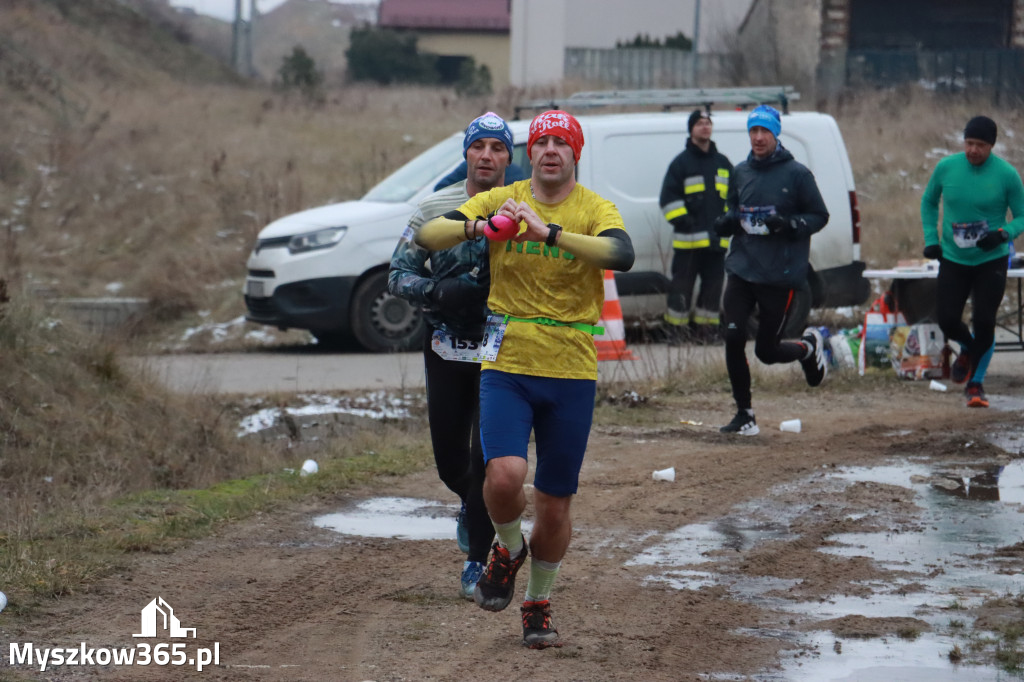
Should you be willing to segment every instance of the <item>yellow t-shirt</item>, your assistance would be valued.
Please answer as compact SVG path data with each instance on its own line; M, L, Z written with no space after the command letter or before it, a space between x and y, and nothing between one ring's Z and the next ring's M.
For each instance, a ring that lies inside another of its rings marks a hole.
M490 243L491 287L487 305L496 314L528 319L547 318L561 322L598 325L604 300L603 270L576 259L563 249L536 242L515 243L508 241ZM552 326L510 320L496 360L483 362L483 369L497 369L511 373L557 378L597 379L597 356L592 333L565 326ZM595 236L609 229L624 229L622 218L614 204L577 183L567 198L556 204L545 204L533 198L529 179L475 195L458 210L467 217L487 216L495 212L510 197L517 202L527 202L543 222L559 224L567 232Z

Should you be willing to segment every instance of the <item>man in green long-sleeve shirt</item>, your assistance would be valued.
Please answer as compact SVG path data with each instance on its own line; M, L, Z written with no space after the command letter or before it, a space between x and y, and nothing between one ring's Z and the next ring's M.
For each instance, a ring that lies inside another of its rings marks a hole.
M1009 163L991 152L998 132L995 122L983 115L969 120L964 131L964 152L952 155L939 161L924 192L921 203L921 217L924 235L924 257L940 260L937 284L937 312L938 322L947 339L957 341L961 349L952 368L951 377L955 383L966 383L967 407L989 407L982 384L993 349L997 313L1005 291L1008 263L1009 243L1024 230L1024 186L1018 173ZM961 317L968 297L972 298L972 333ZM941 241L938 226L940 197L942 202ZM1013 214L1013 221L1006 221L1007 209Z

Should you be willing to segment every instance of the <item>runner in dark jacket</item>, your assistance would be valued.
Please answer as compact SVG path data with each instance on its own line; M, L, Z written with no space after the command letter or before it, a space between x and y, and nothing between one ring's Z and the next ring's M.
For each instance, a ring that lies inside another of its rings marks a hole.
M463 141L466 170L462 180L421 200L393 254L388 279L389 293L421 306L429 325L423 347L429 427L438 475L445 485L460 498L462 504L457 520L457 537L460 549L467 554L460 578L462 596L471 600L489 553L494 531L483 500L484 463L479 434L479 350L486 320L490 278L487 240L462 243L448 249L429 251L417 245L413 238L426 222L464 204L472 195L505 185L513 153L513 136L507 123L495 113L488 112L469 123Z
M763 105L751 111L747 124L752 147L748 159L734 169L730 184L727 214L718 220L716 226L720 235L733 235L725 262L727 277L723 307L726 329L726 362L733 394L738 410L731 423L721 428L722 432L755 435L759 432L752 407L750 371L745 352L748 321L756 306L760 315L754 354L765 364L800 361L809 385L818 386L827 373L820 332L808 327L800 341L782 341L782 334L791 311L795 293L807 279L810 237L826 225L829 215L811 172L777 141L781 130L781 117L774 108Z

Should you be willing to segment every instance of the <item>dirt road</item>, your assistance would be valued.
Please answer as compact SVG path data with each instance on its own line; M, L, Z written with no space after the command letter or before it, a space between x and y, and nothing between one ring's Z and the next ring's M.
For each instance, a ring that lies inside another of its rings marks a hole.
M265 393L357 390L361 389L396 388L423 389L423 367L422 352L383 354L325 352L314 346L299 346L263 352L158 355L133 359L134 366L148 372L173 390L188 393ZM669 372L684 367L690 370L710 365L725 365L722 346L667 346L663 344L636 344L629 348L632 360L599 362L600 382L634 384L652 378L662 378ZM997 353L992 359L992 373L1024 373L1021 353ZM793 367L762 368L789 374Z
M595 427L574 508L575 536L553 595L554 613L565 647L538 652L522 648L516 603L503 613L487 613L456 596L461 559L453 540L415 540L344 535L315 526L312 519L383 495L453 502L432 471L392 478L342 494L320 507L291 509L239 523L172 555L138 556L128 571L100 582L91 593L60 600L29 621L0 621L2 639L45 646L131 647L139 643L140 610L159 595L185 626L197 628L197 638L180 640L192 648L217 648L220 663L199 673L186 666L61 666L25 679L183 680L443 680L488 679L573 680L775 680L898 679L892 676L846 677L842 666L854 661L856 644L870 637L892 642L935 642L947 652L955 634L944 633L945 605L960 600L964 622L984 615L984 586L934 584L935 577L966 563L979 575L1017 575L1024 566L1024 551L998 536L978 543L968 557L955 552L926 568L847 550L846 534L914 535L927 526L922 501L938 484L833 479L829 474L896 461L948 469L967 477L1013 460L1005 451L986 442L985 433L1024 429L1019 406L1024 384L1016 375L992 373L989 384L993 400L1011 411L966 409L958 393L930 392L922 382L838 382L810 391L795 378L776 395L755 392L763 434L752 438L723 437L711 426L729 418L727 392L648 403L640 426L603 423ZM993 668L973 668L970 677L950 677L949 659L935 654L926 679L987 679ZM864 612L838 616L795 608L800 604L834 604L861 599ZM893 616L877 606L881 594L908 603L908 615ZM671 556L672 541L696 536L690 556ZM797 414L803 420L801 434L779 432L778 423ZM677 472L673 483L652 481L652 471L671 467ZM813 662L836 660L828 675L808 671Z

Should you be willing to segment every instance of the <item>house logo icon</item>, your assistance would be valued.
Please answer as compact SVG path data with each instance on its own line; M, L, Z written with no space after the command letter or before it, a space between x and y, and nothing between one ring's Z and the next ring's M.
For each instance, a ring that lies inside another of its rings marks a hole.
M157 637L160 626L171 638L179 638L196 637L196 628L182 628L179 619L173 614L173 609L163 598L158 596L141 610L141 633L131 635L137 637Z

